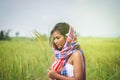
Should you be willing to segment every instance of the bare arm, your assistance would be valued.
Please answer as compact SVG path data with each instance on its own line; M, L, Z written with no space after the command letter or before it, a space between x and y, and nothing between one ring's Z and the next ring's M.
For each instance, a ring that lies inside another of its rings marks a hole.
M72 57L73 62L74 72L74 77L72 78L63 76L63 75L58 74L52 69L49 70L48 75L50 78L55 79L55 78L61 80L82 80L83 79L83 75L82 72L83 74L82 60L82 56L81 56L79 51L75 51L77 52L74 52L73 56L72 54L73 59Z

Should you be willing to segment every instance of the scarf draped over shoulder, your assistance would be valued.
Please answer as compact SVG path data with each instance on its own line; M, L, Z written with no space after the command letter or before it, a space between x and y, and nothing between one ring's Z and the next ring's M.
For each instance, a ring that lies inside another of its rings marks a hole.
M67 71L65 66L67 62L67 57L74 53L74 52L76 49L76 48L82 52L83 58L84 56L82 50L80 49L80 45L78 44L76 40L77 40L76 32L74 31L73 27L70 26L69 28L69 32L66 34L67 38L65 43L62 49L61 51L60 49L60 51L56 49L55 45L53 45L53 47L55 58L58 60L54 60L56 61L52 64L52 68L57 72L62 75L67 76ZM85 68L85 63L84 66Z

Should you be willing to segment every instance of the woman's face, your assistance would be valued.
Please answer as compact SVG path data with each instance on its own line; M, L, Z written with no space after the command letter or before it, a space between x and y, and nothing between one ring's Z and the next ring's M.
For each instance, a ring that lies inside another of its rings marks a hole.
M52 36L54 44L55 44L58 49L62 49L62 48L64 45L66 41L66 37L65 37L62 35L61 35L59 31L54 31L56 32L53 32Z

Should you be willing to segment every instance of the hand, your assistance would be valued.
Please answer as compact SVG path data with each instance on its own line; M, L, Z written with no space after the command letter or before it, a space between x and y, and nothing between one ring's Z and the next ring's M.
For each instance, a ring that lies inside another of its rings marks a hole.
M49 78L54 79L56 78L56 74L57 74L55 70L53 68L49 68L48 74Z

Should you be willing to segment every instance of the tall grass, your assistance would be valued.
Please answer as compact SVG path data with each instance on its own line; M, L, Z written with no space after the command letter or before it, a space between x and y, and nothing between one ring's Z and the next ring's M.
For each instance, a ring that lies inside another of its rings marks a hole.
M51 64L51 61L53 53L48 41L46 41L42 38L43 39L42 42L38 41L41 38L37 38L39 39L38 40L24 39L18 40L4 41L0 41L0 80L48 80L47 74L47 70ZM78 40L79 44L80 43L85 55L86 61L87 76L87 80L119 80L120 78L120 38L87 38L79 37ZM39 34L38 36L39 37Z
M79 42L81 43L81 47L83 48L86 59L87 69L87 80L119 80L120 78L120 38L79 38Z
M48 57L51 57L52 53L51 49L47 46L45 45L41 45L38 41L34 40L36 41L28 41L30 40L23 41L25 40L21 41L17 40L18 41L13 41L7 42L9 41L4 41L0 42L0 80L47 80L47 70L46 70L50 64L50 59L52 59ZM44 52L42 48L46 48L46 49Z

